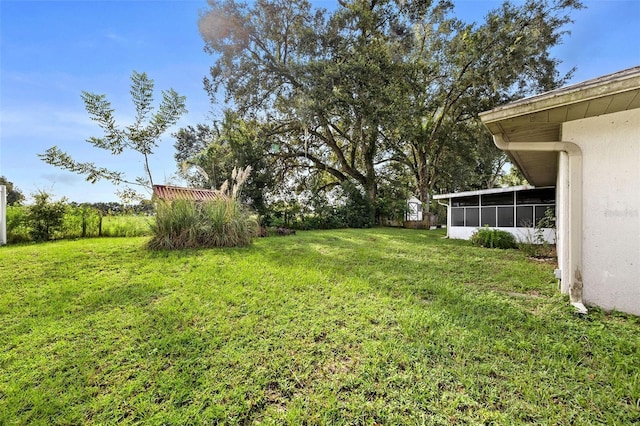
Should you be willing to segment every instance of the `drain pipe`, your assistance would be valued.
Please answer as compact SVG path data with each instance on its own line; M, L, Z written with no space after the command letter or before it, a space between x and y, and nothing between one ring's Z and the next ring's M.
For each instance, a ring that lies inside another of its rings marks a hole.
M446 204L439 201L441 200L437 200L437 202L438 204L447 208L447 230L446 237L447 239L450 238L449 231L450 233L451 221L451 212L448 204Z
M557 187L557 211L556 215L559 219L557 244L558 248L560 270L556 270L556 277L560 279L560 291L569 294L571 303L579 313L586 314L587 310L583 303L582 260L582 153L579 146L571 142L507 142L502 135L493 135L495 145L503 151L558 152L559 156Z

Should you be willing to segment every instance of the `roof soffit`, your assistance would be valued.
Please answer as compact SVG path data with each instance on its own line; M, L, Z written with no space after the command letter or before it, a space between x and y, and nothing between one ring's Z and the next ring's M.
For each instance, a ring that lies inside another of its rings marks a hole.
M640 108L640 66L630 69L514 102L480 114L480 118L493 135L500 135L505 142L554 142L562 140L562 126L565 122L638 108ZM557 152L548 152L506 151L507 154L522 172L529 182L537 186L553 184L557 175Z

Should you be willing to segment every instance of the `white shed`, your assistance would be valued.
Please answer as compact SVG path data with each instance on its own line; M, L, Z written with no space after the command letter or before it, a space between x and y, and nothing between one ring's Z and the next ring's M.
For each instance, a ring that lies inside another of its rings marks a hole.
M407 210L405 216L405 221L422 221L423 219L422 202L414 196L407 200Z
M570 295L571 301L578 309L584 310L583 303L640 315L640 66L511 103L481 114L480 118L492 134L496 145L508 154L530 183L537 186L555 185L556 189L557 245L559 268L556 275L561 277L561 290Z

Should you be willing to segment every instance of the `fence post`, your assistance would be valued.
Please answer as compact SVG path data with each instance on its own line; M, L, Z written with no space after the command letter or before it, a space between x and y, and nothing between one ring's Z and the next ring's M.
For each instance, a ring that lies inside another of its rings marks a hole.
M0 185L0 245L5 245L7 240L6 231L7 202L6 200L7 196L7 191L5 185Z

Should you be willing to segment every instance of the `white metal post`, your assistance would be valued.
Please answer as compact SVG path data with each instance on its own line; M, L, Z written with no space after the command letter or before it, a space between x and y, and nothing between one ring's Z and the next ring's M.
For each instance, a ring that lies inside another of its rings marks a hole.
M6 218L7 206L6 197L7 195L6 186L0 184L0 245L5 245L7 240L6 233Z

